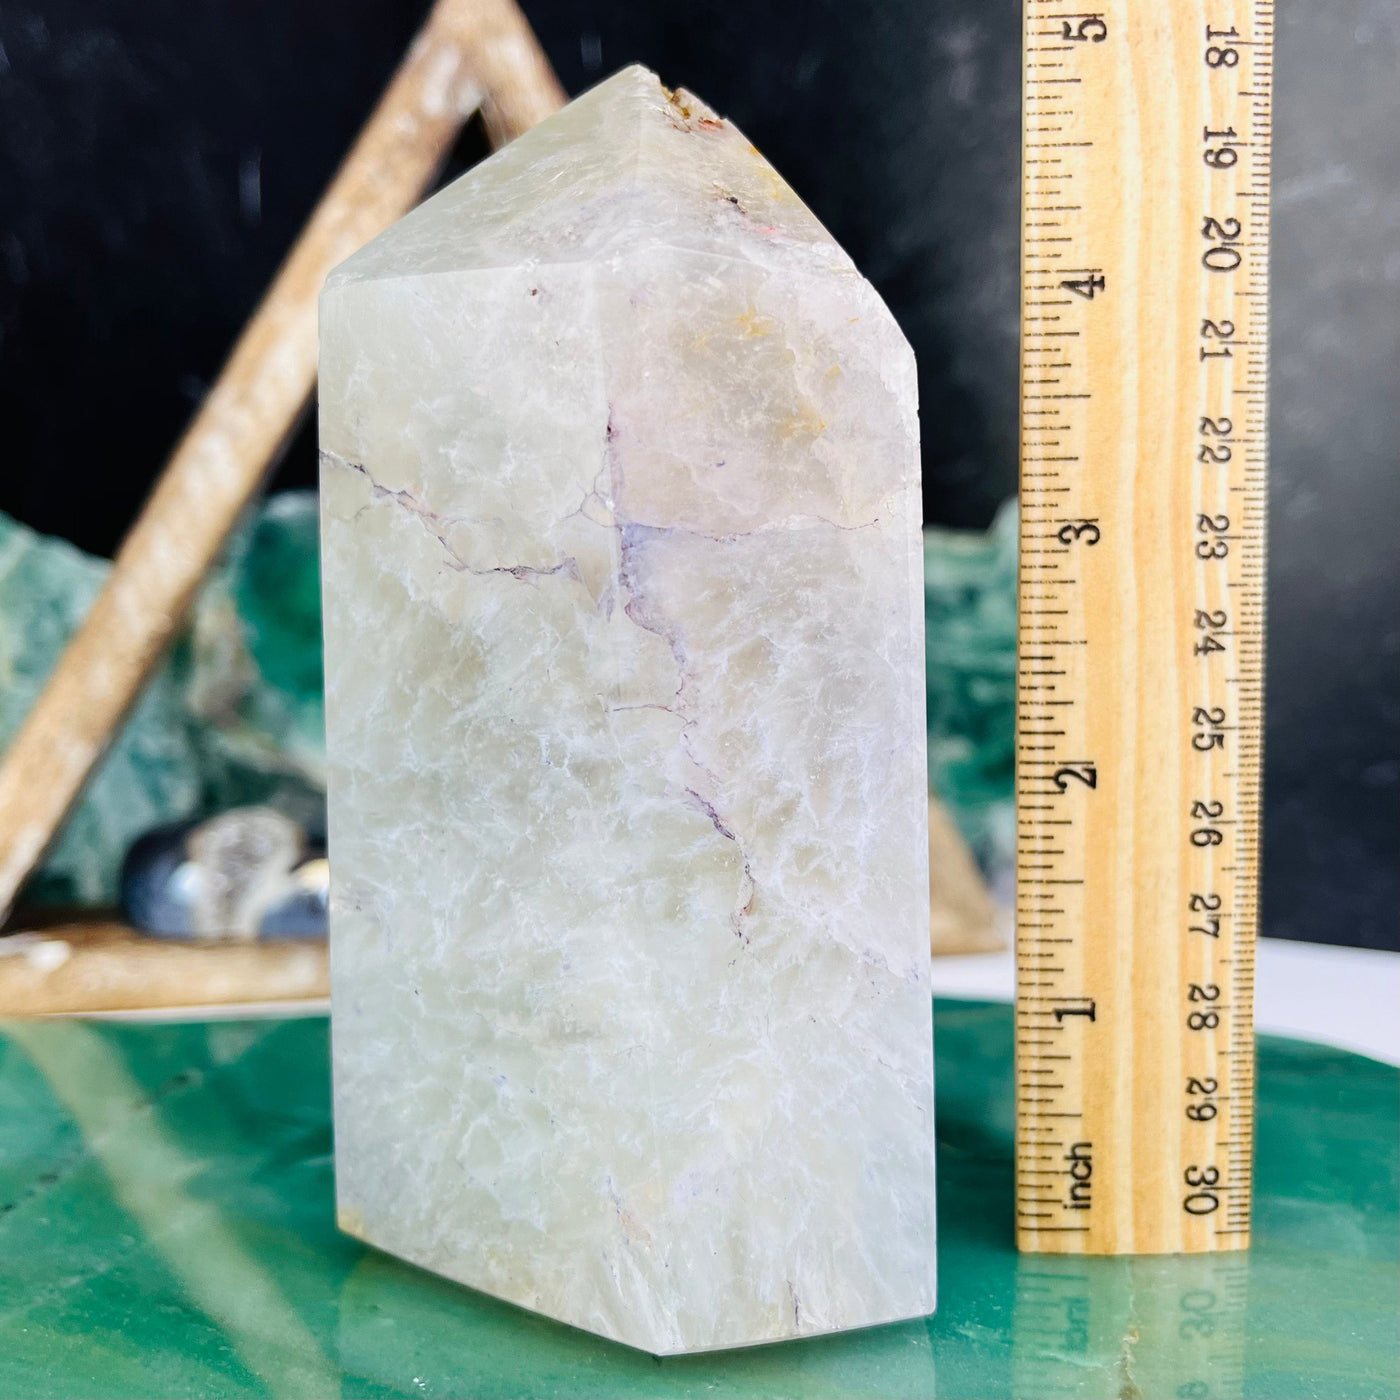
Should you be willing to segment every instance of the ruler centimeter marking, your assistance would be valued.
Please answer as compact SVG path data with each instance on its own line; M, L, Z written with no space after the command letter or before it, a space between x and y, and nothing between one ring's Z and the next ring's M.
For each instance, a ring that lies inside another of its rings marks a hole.
M1091 11L1060 0L1025 0L1022 241L1021 498L1017 738L1017 1237L1024 1251L1117 1254L1232 1250L1248 1244L1253 1137L1253 982L1262 733L1270 147L1273 14L1271 0L1112 0Z

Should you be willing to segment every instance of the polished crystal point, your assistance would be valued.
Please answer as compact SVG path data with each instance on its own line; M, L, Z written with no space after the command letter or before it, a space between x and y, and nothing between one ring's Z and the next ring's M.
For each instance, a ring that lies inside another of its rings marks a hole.
M738 1346L910 1318L933 1310L935 1253L920 499L914 361L892 317L830 236L736 128L634 66L592 90L412 213L331 275L321 305L321 418L337 1184L342 1227L381 1248L509 1301L657 1354Z

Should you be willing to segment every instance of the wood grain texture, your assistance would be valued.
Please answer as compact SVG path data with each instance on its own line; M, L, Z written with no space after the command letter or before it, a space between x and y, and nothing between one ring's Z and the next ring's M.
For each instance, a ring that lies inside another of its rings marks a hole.
M211 1006L230 1007L252 1003L290 1002L326 998L330 989L326 940L197 944L172 942L142 936L118 923L83 923L19 933L0 941L0 1016L19 1017Z
M1018 1239L1023 1250L1101 1253L1197 1252L1247 1244L1252 1143L1252 1014L1262 698L1268 211L1272 13L1268 0L1191 0L1166 6L1117 0L1092 15L1049 0L1027 0L1023 201L1022 515L1017 748L1018 838Z
M1006 947L1003 916L989 891L977 863L946 807L931 793L929 803L930 939L933 957L999 951Z
M148 503L122 546L105 586L62 657L0 767L0 916L43 855L172 636L198 587L309 399L316 372L316 302L326 272L410 209L431 183L463 122L480 106L493 142L506 141L561 106L565 97L514 0L440 0L237 343L227 363L171 457Z

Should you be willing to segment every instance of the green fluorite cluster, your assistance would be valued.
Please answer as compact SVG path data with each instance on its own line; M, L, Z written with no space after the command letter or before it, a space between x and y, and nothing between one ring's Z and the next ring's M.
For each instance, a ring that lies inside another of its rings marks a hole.
M1014 753L1017 541L1018 521L1016 502L1006 502L987 533L926 528L924 535L930 785L950 810L981 864L999 885L1008 879L1014 850Z
M317 504L313 492L287 492L267 499L233 540L222 564L203 588L187 628L134 711L25 898L31 902L98 906L115 902L120 861L131 842L151 827L252 802L271 802L312 827L319 827L324 761ZM1016 509L1008 502L988 532L927 529L924 535L930 783L951 811L980 861L995 878L1009 870L1013 839L1012 788L1014 758ZM10 740L111 566L56 539L41 536L0 514L0 748Z
M315 494L301 491L269 498L240 530L197 600L191 619L92 780L79 806L23 896L26 903L100 906L115 903L120 862L132 840L152 827L250 802L271 802L304 822L318 824L324 776L317 515ZM43 537L0 514L0 748L7 744L37 696L62 649L88 609L111 566L57 539Z

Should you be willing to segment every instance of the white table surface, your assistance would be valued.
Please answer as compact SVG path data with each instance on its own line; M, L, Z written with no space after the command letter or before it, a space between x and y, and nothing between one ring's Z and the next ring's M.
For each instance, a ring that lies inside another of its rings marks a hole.
M1400 953L1267 939L1258 943L1255 1020L1259 1031L1317 1041L1400 1066ZM1014 992L1014 954L1010 951L933 959L933 992L940 997L1010 1001Z

